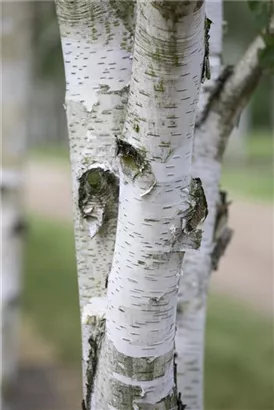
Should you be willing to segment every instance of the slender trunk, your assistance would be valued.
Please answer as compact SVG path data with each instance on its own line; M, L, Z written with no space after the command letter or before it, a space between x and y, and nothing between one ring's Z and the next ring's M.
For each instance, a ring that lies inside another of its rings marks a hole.
M189 409L196 410L203 410L203 382L204 340L206 309L206 300L208 280L212 269L212 255L215 241L214 234L217 206L219 199L219 183L221 171L221 163L216 158L216 152L211 135L217 131L196 127L192 177L200 177L206 194L209 212L203 227L203 235L200 249L195 252L187 252L183 266L179 296L177 322L178 329L176 337L176 348L178 356L178 385L183 394L183 399ZM209 44L210 56L211 79L203 84L199 101L199 114L196 122L199 123L211 93L216 86L216 81L219 76L221 68L222 34L222 0L216 1L206 1L206 15L213 23L211 27Z
M107 297L93 297L84 311L91 330L90 347L90 382L86 402L87 409L173 409L178 408L174 367L174 349L176 308L181 266L185 249L199 247L200 233L196 228L207 212L200 180L191 180L192 137L201 78L204 49L204 9L201 2L164 2L158 3L138 1L137 6L133 67L127 114L123 136L117 139L117 150L120 161L120 180L119 215L114 256L109 280Z
M1 214L2 256L1 266L2 280L2 300L1 307L2 327L1 331L2 359L1 398L5 409L11 397L16 381L18 361L18 345L19 317L20 313L19 304L21 293L22 250L23 240L22 233L24 229L22 195L22 164L25 150L27 117L29 76L29 65L31 34L29 29L31 13L30 3L3 2L2 6L2 31L1 35L2 45L2 95L1 112L2 116L1 161Z
M105 296L108 277L111 268L116 232L118 204L118 170L115 161L115 136L120 137L123 127L131 72L133 33L132 28L134 17L134 2L107 1L103 2L86 0L80 2L65 0L57 0L56 4L61 36L66 78L66 98L65 105L68 123L72 177L74 224L80 303L82 323L83 381L83 392L85 398L89 393L90 376L89 372L90 360L89 356L91 331L90 325L86 323L86 313L90 298Z

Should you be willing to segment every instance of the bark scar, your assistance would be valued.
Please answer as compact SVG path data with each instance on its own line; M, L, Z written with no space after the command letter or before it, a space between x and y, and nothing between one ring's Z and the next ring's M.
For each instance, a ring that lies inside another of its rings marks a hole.
M91 238L94 237L108 220L115 216L115 209L116 211L119 192L119 187L118 178L109 170L98 166L94 167L85 172L79 179L78 204L82 217L88 224Z
M125 173L131 176L134 181L137 177L145 171L150 168L149 162L145 158L145 154L141 150L136 148L129 143L123 140L116 137L116 148L117 146L116 155L121 158L122 167L124 172Z
M206 199L202 184L201 178L192 178L190 186L190 190L189 197L190 195L189 208L185 211L179 213L182 214L181 220L182 228L174 228L171 233L173 237L173 246L179 247L178 251L182 251L192 249L199 249L202 237L202 230L198 228L204 221L208 214L208 208Z
M205 28L204 26L205 34L205 49L203 65L202 72L201 82L204 83L205 79L210 79L211 75L210 71L209 52L209 44L210 34L209 34L212 22L206 15L205 20Z
M157 184L155 177L150 164L146 158L145 149L136 148L131 144L123 140L116 137L116 155L120 157L120 161L123 174L133 182L139 177L138 184L142 192L140 195L141 198L151 194L151 193Z

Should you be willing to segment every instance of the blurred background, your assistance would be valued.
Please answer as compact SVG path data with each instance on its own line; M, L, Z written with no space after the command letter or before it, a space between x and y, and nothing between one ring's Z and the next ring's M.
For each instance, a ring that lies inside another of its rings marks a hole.
M26 19L16 40L25 35L24 47L28 44L27 50L16 55L22 65L22 77L11 78L11 69L3 70L3 124L15 123L12 111L5 109L14 95L9 91L5 93L5 83L14 81L17 85L26 75L25 114L18 123L17 135L24 129L25 145L17 148L15 162L23 171L24 212L27 220L27 229L24 233L21 309L21 322L19 339L19 374L16 397L12 397L14 408L22 410L74 410L81 407L81 375L80 328L72 218L72 210L68 141L64 109L63 108L65 83L59 33L53 1L33 1L24 5L28 10ZM230 209L230 224L235 232L232 242L221 262L219 270L213 274L210 290L206 342L205 367L205 398L206 410L273 410L273 215L272 211L273 189L274 79L267 75L262 80L251 101L242 116L228 147L223 170L222 187L226 189L232 202ZM225 1L224 7L227 26L224 38L224 59L226 63L235 63L256 34L254 19L245 1ZM3 31L9 30L8 18L3 19ZM8 44L6 52L12 53L13 48ZM6 154L3 149L3 163Z

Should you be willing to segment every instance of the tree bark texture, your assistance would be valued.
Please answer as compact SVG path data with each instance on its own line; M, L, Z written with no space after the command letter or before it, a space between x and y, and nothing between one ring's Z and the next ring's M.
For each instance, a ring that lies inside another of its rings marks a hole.
M182 391L184 401L191 410L203 409L203 355L207 284L212 270L217 268L219 259L231 237L231 231L227 226L228 206L226 194L219 191L222 157L228 137L261 74L257 56L262 41L257 39L234 70L221 70L222 26L222 1L206 3L206 16L213 21L208 47L209 20L205 19L203 1L82 1L56 0L61 35L66 76L66 107L69 133L74 205L74 219L82 327L84 397L82 408L87 409L184 409L178 392ZM201 238L200 222L207 216L207 203L209 211L205 224L201 250L194 252L199 246ZM205 83L198 103L200 83L208 74L208 64L211 68L211 79ZM177 298L178 302L176 353L174 349ZM194 151L192 139L196 120ZM201 185L205 187L207 202ZM185 251L184 267L181 271Z
M83 324L84 396L86 409L122 408L175 408L177 404L174 375L174 346L176 307L181 264L185 250L199 245L200 233L196 228L205 216L206 206L200 180L191 180L191 162L195 119L204 53L204 10L202 2L179 2L138 2L132 75L130 83L133 33L131 29L134 18L134 3L124 2L73 2L57 1L57 11L60 25L67 83L66 104L69 131L73 184L75 231L79 284ZM116 224L118 187L117 170L114 152L115 144L119 160L120 187L118 229L116 234ZM117 238L112 266L113 246L115 234ZM109 393L105 394L106 379ZM105 284L109 284L106 298ZM134 369L140 360L140 369ZM124 108L127 104L126 122ZM130 84L129 101L127 97Z

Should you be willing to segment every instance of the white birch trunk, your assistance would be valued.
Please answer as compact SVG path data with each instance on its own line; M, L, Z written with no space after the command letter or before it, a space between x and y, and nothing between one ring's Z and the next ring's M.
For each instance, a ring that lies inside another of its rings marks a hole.
M90 383L85 405L88 409L178 409L174 364L174 347L177 298L181 266L185 249L199 247L200 231L195 230L206 212L206 205L199 181L191 180L192 140L204 53L204 9L201 2L146 2L138 1L133 65L127 114L123 136L117 139L118 154L120 159L120 181L119 214L114 257L108 285L107 299L103 297L92 297L89 304L85 306L86 320L91 326L90 351L89 357Z
M218 130L210 129L196 128L194 148L193 166L192 177L200 177L205 191L208 207L208 215L203 227L203 233L201 247L197 252L188 251L186 255L183 266L178 305L176 345L176 349L178 356L178 387L183 396L183 401L187 404L187 408L191 410L203 410L203 384L204 340L206 309L206 298L208 281L212 268L212 254L214 247L214 233L217 205L219 201L219 183L221 172L221 164L218 158L216 145L214 136ZM213 89L216 85L216 80L220 74L221 66L222 38L222 26L223 22L222 9L222 0L216 1L206 1L206 15L213 22L211 27L209 45L210 56L211 78L203 84L199 101L199 114L197 120L199 122Z
M106 295L107 279L111 266L115 240L118 205L118 170L115 161L115 136L120 136L123 128L131 73L134 12L134 2L107 1L103 2L86 0L80 2L63 0L57 0L56 4L61 36L66 78L66 107L69 136L72 177L74 224L80 303L82 321L83 393L85 398L90 395L89 356L90 346L91 326L86 323L86 306L90 298L101 297Z
M2 2L2 31L1 35L2 53L2 87L1 112L2 116L1 141L1 229L2 238L1 259L1 336L2 360L1 393L2 407L6 409L16 382L18 359L18 344L21 286L22 254L23 239L22 234L24 226L23 220L22 185L23 178L22 171L22 164L26 142L26 132L29 83L30 78L29 65L31 35L30 30L30 3Z
M179 358L179 387L182 391L184 400L190 409L203 410L203 362L207 288L211 272L218 267L218 262L231 238L232 230L227 226L228 212L228 206L226 194L218 191L221 171L221 164L228 139L241 113L258 83L263 71L258 56L258 51L266 46L259 35L251 44L244 55L233 69L225 69L218 78L209 94L207 104L201 104L204 108L196 125L196 134L194 150L194 158L193 175L201 177L207 198L209 213L204 225L204 230L202 244L199 252L195 256L189 252L186 258L182 276L178 308L178 323L177 346ZM210 9L208 15L219 28L221 37L221 22L210 15ZM212 6L215 11L218 2L212 2L207 4ZM213 34L211 39L215 42L215 38Z

